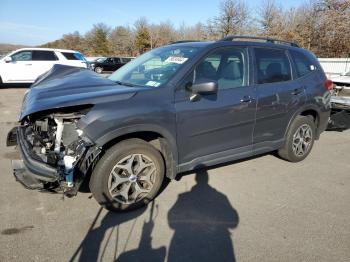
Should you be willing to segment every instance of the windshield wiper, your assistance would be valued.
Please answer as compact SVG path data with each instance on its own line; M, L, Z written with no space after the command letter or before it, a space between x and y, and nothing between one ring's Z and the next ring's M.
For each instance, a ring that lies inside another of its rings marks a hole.
M115 81L116 84L121 85L122 85L130 87L134 87L136 85L133 85L133 84L120 81Z

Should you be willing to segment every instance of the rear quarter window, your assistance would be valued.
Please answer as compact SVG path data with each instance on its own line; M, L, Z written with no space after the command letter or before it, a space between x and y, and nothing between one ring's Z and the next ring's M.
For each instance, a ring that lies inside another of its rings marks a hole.
M123 63L127 63L131 61L131 58L121 58L121 59Z
M303 76L306 75L315 70L316 67L315 66L311 60L303 54L299 52L295 51L290 51L291 54L294 62L298 78Z
M68 60L78 60L85 61L85 60L82 54L78 53L66 52L62 52L62 55Z

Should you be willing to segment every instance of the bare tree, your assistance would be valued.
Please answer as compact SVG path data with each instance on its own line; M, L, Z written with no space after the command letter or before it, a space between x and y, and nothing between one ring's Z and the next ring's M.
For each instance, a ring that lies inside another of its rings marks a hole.
M282 23L284 14L283 13L282 8L278 6L277 5L274 0L265 0L260 7L258 11L258 21L261 27L261 34L265 36L272 36L276 37L280 34L283 27Z
M111 53L115 55L132 56L134 55L134 35L132 31L129 27L119 26L117 26L111 33L110 37L109 38L109 46Z
M154 24L150 26L149 27L151 48L153 48L161 46L169 43L173 41L177 40L177 33L174 27L170 21L165 21L167 22L162 22L158 24Z
M177 38L180 40L203 40L208 39L207 36L207 29L205 25L199 22L199 23L196 24L192 26L187 26L183 23L182 23L177 31Z
M244 31L244 27L247 23L249 17L248 14L249 13L248 8L244 2L240 0L226 0L220 4L220 11L219 16L214 19L214 23L216 28L222 37L232 34L239 34Z

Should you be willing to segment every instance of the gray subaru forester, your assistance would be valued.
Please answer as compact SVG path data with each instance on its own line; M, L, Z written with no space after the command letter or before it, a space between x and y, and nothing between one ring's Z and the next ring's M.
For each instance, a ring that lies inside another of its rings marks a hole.
M90 189L96 200L104 207L112 211L130 210L146 204L155 197L166 179L174 179L178 173L277 150L280 157L291 162L302 161L310 152L314 142L326 128L330 113L330 90L333 84L326 77L315 56L294 43L266 38L230 36L215 42L202 42L182 41L151 50L122 67L106 79L87 69L56 65L49 71L38 78L25 95L19 119L19 125L8 133L7 146L17 146L22 158L12 161L14 176L27 188L61 192L67 196L76 196L83 181L89 181Z

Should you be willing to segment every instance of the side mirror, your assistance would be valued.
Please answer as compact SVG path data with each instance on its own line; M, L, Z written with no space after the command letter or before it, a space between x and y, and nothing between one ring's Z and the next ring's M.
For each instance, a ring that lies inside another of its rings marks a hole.
M209 94L213 94L217 93L218 89L218 85L217 82L213 81L209 82L205 82L201 83L193 84L190 89L195 94L205 95Z
M6 63L12 62L12 58L9 56L7 57L5 57L4 60Z
M192 94L190 98L190 101L194 102L199 100L201 95L203 95L216 94L218 90L218 86L217 82L213 81L209 82L206 82L194 84L188 88L191 90Z

